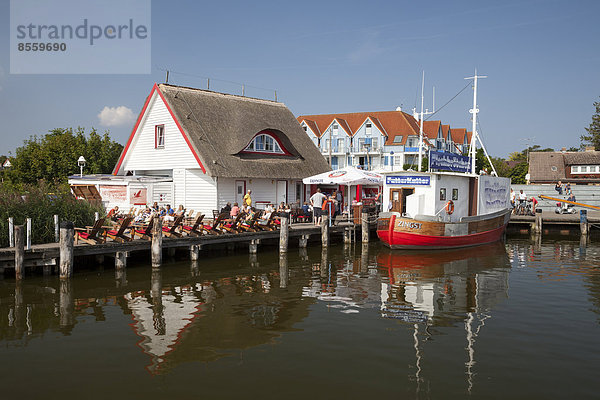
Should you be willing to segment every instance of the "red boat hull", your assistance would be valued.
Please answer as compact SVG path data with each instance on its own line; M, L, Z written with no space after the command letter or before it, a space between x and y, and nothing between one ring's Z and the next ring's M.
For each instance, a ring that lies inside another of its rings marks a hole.
M475 233L463 235L444 236L440 235L432 235L409 232L400 232L394 229L396 218L394 214L390 219L387 229L377 229L378 236L383 243L393 249L446 249L476 246L495 242L501 239L507 226L508 220L495 228Z

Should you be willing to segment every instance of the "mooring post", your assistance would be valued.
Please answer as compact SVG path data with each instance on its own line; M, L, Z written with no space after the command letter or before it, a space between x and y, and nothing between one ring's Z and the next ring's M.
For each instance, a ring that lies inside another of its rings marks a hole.
M60 262L60 270L59 274L61 279L72 277L73 267L73 259L74 237L74 226L72 222L68 221L63 221L60 226L60 242L59 246Z
M24 235L24 227L21 225L14 227L14 232L15 242L14 246L15 252L15 274L16 280L21 280L24 275L24 244L25 240Z
M299 248L304 248L304 250L307 246L310 235L308 234L302 234L299 240Z
M364 243L362 244L361 255L361 262L360 271L363 275L368 273L368 263L369 245L368 243Z
M362 234L362 242L364 243L368 243L369 241L369 217L368 213L361 213Z
M252 254L257 254L258 245L260 244L260 239L252 239L249 245L249 253Z
M345 227L344 230L344 244L350 244L352 241L352 235L351 228L349 227Z
M59 296L59 324L60 328L64 331L68 331L74 324L74 301L72 289L71 280L67 279L60 281ZM61 230L62 232L62 225Z
M126 273L126 269L115 269L115 283L117 288L125 287L127 284Z
M14 239L14 221L13 217L9 217L8 219L9 239L9 247L13 247L15 246Z
M536 234L542 234L542 215L539 213L537 213L535 217L535 226L534 224Z
M197 261L199 258L199 253L202 245L196 244L190 246L190 260L193 261Z
M129 256L128 252L116 252L115 257L115 269L118 270L125 269L127 264L127 257Z
M289 272L288 264L287 253L283 252L284 253L281 253L279 258L280 276L280 288L285 288L287 287Z
M152 267L159 267L162 263L162 221L159 216L154 216L154 221L152 233L151 255L152 263Z
M280 237L279 252L282 253L286 253L288 248L289 230L289 218L283 217L282 217L280 221L281 221L280 232Z
M57 242L58 243L60 239L59 222L59 217L58 215L54 215L54 224L55 238L55 242Z
M580 210L580 223L581 235L585 237L588 233L589 226L588 225L587 210Z
M196 277L200 275L199 268L199 264L197 260L193 260L191 261L190 272L192 277Z
M322 216L321 226L321 230L322 236L321 234L322 242L322 246L324 247L328 247L329 243L329 228L328 217L326 216Z
M26 218L26 250L30 250L31 248L31 243L32 237L31 239L32 233L32 219L30 218Z

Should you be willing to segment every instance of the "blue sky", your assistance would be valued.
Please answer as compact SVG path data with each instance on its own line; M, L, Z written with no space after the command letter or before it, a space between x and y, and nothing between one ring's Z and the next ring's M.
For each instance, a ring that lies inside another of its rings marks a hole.
M488 79L481 80L479 94L481 131L487 148L493 156L505 156L526 146L525 139L534 138L530 143L555 148L578 146L594 111L593 102L600 100L600 53L598 49L600 1L431 1L425 6L415 1L358 1L248 2L152 1L152 73L145 75L11 75L9 59L9 0L0 0L0 114L1 128L0 155L13 151L31 135L42 134L55 127L95 127L101 131L109 129L113 138L124 144L133 126L131 113L137 116L154 82L165 82L164 69L171 69L170 83L205 88L206 76L211 77L211 89L241 94L241 86L224 81L246 83L246 95L268 98L273 92L252 87L273 89L295 115L325 113L392 110L401 105L406 112L419 105L418 95L422 70L426 75L426 107L431 108L431 87L435 86L437 108L458 92L466 83L463 78L472 75L475 68ZM471 90L466 90L433 118L458 127L470 128ZM106 126L109 120L100 121L99 115L105 107L115 126Z

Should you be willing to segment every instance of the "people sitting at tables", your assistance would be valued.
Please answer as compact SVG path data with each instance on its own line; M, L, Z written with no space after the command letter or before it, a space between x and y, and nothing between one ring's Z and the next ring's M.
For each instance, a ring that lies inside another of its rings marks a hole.
M109 219L116 222L118 219L120 215L118 206L115 206L108 212L107 217Z
M181 216L185 216L185 213L186 211L183 205L180 205L175 213L176 218L177 217Z
M227 213L231 215L231 211L232 207L230 202L226 202L228 203L223 207L221 208L220 213Z
M235 218L238 214L240 211L240 210L239 206L237 202L234 202L233 206L231 208L230 213L230 217L231 217Z
M175 210L173 210L169 204L167 204L165 209L165 213L164 220L167 221L174 221L175 217Z
M160 210L159 206L157 202L154 202L152 208L151 206L152 211L157 212L161 211Z

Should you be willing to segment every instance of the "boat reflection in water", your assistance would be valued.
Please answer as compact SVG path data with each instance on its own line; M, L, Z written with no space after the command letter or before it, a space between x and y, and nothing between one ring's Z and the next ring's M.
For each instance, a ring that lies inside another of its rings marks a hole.
M416 381L421 382L421 361L424 342L431 337L430 329L434 327L447 326L464 323L468 360L465 365L469 393L472 389L475 360L475 342L486 320L493 316L490 312L495 305L508 297L508 281L510 262L503 243L497 243L471 248L446 251L432 251L402 252L387 250L378 254L377 263L380 269L387 270L389 282L382 282L381 315L386 318L395 318L414 325L414 344L416 359Z

